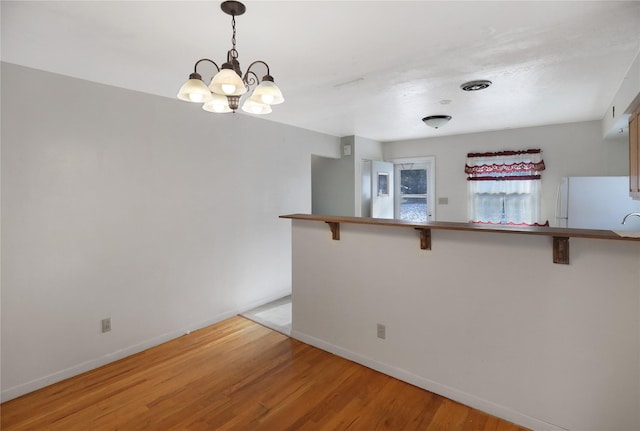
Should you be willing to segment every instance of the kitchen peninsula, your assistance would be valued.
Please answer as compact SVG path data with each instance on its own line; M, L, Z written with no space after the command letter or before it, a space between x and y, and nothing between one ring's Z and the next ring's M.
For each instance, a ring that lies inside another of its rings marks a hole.
M547 228L491 227L448 222L414 223L390 220L296 214L281 217L292 220L292 259L293 337L439 394L535 430L621 430L640 429L640 239L621 237L611 231ZM383 339L378 336L378 326L384 327Z
M608 230L538 227L508 226L464 223L454 222L415 222L393 219L384 219L361 217L335 216L322 216L307 214L282 215L280 218L313 221L323 221L329 225L333 240L340 240L340 223L346 223L413 228L420 232L420 248L424 250L431 250L431 230L435 229L465 231L505 233L528 235L538 235L553 237L553 263L569 264L569 237L583 238L640 241L640 235L634 235L627 233L618 233Z

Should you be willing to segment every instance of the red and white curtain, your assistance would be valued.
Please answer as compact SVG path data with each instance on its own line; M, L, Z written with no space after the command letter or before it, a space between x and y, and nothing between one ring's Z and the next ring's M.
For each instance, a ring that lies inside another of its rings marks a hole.
M548 225L547 221L542 221L542 211L541 207L542 197L540 174L545 168L540 149L531 149L530 150L494 152L488 153L468 153L465 167L468 183L468 206L470 222L475 223L539 226Z

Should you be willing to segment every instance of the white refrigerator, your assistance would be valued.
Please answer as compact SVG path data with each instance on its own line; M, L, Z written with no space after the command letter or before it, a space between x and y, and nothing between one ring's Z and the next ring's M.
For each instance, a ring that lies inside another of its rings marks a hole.
M634 212L640 212L640 201L634 200L629 197L629 176L605 176L603 177L563 177L559 187L556 204L556 226L561 227L591 229L599 229L619 231L640 231L640 217L628 217L624 226L621 222L625 215Z

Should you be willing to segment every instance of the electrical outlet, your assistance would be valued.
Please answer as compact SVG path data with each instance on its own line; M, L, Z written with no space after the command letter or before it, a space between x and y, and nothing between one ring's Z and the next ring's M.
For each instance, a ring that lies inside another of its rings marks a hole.
M102 329L102 333L108 332L111 331L111 318L104 318L106 319L102 319L101 324Z
M386 326L378 323L377 326L377 337L381 339L386 339Z

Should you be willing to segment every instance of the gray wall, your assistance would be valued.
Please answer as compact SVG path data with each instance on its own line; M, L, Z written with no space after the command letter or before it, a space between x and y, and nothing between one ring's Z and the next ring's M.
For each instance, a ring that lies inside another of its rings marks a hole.
M312 168L312 214L327 214L345 216L354 216L353 191L353 156L345 156L339 159L323 157L314 155L311 162Z
M353 137L342 137L340 147L340 151L337 157L329 158L317 156L312 156L312 213L329 215L350 216L355 216L354 171ZM351 154L344 155L344 145L351 145Z
M340 139L239 114L216 115L205 112L197 105L74 79L3 63L2 71L2 327L2 395L4 400L132 353L290 292L291 256L290 221L278 219L281 214L311 211L310 154L336 156ZM113 331L101 334L100 319L111 316Z

